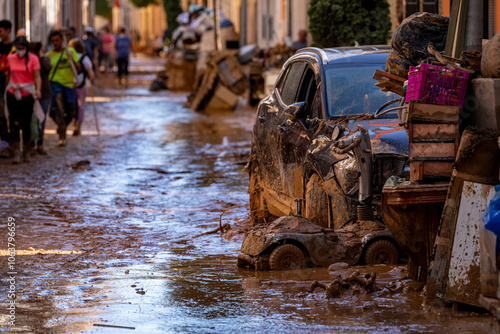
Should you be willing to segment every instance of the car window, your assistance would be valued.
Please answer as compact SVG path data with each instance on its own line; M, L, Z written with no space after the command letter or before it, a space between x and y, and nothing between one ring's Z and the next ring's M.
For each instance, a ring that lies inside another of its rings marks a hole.
M290 68L287 75L284 79L282 86L281 93L281 98L286 105L292 104L296 102L295 98L297 95L297 90L300 83L302 75L307 64L303 62L295 62L290 65Z
M317 107L317 103L315 103L315 99L317 90L317 83L315 78L315 74L312 68L308 67L305 72L299 89L299 93L297 98L297 102L307 102L307 113L310 118L318 117L319 113Z
M350 65L342 64L342 66L331 66L325 69L325 82L328 108L327 112L329 117L356 115L364 113L369 113L373 114L378 108L386 102L399 97L398 95L390 92L383 92L380 88L375 86L372 77L375 70L385 70L385 64L367 64L355 63Z
M279 84L278 82L277 88L280 94L282 94L283 90L283 86L290 69L290 66L288 66L283 73L279 79Z

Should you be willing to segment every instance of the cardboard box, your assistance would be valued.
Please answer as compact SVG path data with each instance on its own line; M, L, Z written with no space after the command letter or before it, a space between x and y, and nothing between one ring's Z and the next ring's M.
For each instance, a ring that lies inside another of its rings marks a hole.
M238 102L238 95L235 94L230 90L220 83L216 88L213 96L207 106L207 110L208 109L214 110L229 109L233 110L236 106Z
M181 60L173 59L169 61L167 69L168 76L167 87L169 90L173 90L191 91L194 81L195 74L196 62L190 62Z

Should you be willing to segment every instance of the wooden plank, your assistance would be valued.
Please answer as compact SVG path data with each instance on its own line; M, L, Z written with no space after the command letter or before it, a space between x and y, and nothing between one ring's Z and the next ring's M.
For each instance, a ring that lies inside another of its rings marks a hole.
M459 135L458 130L458 124L434 124L412 124L412 136L411 140L415 141L428 140L449 140L458 138Z
M410 163L410 181L413 182L417 182L423 180L424 175L423 172L423 161L416 161Z
M425 299L426 304L432 304L432 301L443 296L445 290L449 261L451 253L451 246L454 238L456 226L456 219L460 202L464 180L457 176L457 171L454 169L451 177L450 186L441 218L439 232L436 238L433 254L434 258L430 266L430 271L426 286L427 292Z
M384 188L383 195L385 200L388 205L429 204L434 203L443 203L445 202L448 189L448 184L433 184L432 187L425 187L426 185L421 185L408 187L406 186Z
M411 101L408 108L409 112L409 116L408 118L410 121L440 123L458 123L459 119L459 115L460 109L458 106L446 106L442 105L430 104L416 103L415 101Z
M451 57L458 58L460 57L463 50L465 35L466 20L469 4L469 0L456 0L453 1L450 19L447 36L445 50L444 54Z
M423 173L424 177L427 176L434 176L451 177L451 176L453 169L453 162L441 161L423 161Z
M404 96L404 90L403 86L393 82L387 79L383 79L376 83L375 82L375 86L379 87L383 91L385 92L390 91L399 95Z
M412 158L455 158L456 151L456 147L455 143L409 143L409 157Z
M379 81L384 77L402 83L400 84L404 84L404 83L407 79L400 77L390 73L379 70L376 70L372 78Z

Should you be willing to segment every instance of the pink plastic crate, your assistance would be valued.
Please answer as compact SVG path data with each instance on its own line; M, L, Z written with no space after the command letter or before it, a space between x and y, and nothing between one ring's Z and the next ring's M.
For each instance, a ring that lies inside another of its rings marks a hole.
M423 63L416 67L410 67L406 96L406 101L418 100L433 103L454 106L463 106L469 74L468 72Z

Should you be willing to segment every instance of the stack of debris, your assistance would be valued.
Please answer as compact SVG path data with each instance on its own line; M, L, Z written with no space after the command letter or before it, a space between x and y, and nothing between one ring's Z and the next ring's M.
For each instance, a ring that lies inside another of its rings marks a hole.
M239 101L238 96L245 93L248 85L248 80L239 63L236 57L237 51L226 50L221 52L216 52L212 54L207 63L207 67L195 85L194 89L188 98L187 107L197 111L208 109L234 109Z
M406 19L394 34L392 44L393 50L387 62L386 72L377 71L374 76L382 90L394 92L406 97L406 108L400 114L400 120L409 135L410 182L403 185L393 184L384 187L382 208L386 224L398 242L410 257L408 268L409 277L426 283L426 302L430 306L436 298L469 305L486 307L500 319L499 244L496 240L498 236L484 229L483 214L496 193L495 186L500 183L500 59L500 33L487 43L483 53L473 50L455 53L462 58L458 59L442 54L447 44L446 31L452 31L455 37L461 31L448 30L448 19L425 13L418 13Z

